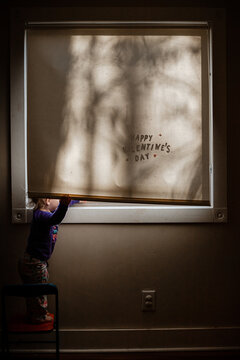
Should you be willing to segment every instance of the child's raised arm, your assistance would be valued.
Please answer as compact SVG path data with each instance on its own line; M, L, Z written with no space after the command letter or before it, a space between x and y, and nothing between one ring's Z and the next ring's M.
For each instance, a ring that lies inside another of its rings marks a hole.
M64 197L63 196L60 200L60 204L61 203L64 205L68 206L70 204L71 200L72 199L68 196Z

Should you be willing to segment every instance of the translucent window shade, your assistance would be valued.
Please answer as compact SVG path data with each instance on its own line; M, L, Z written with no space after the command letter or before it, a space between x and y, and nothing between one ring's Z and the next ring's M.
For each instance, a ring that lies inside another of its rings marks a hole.
M29 196L59 196L66 194L82 199L179 204L209 204L209 142L207 29L112 29L29 29L27 33L27 78L28 186Z

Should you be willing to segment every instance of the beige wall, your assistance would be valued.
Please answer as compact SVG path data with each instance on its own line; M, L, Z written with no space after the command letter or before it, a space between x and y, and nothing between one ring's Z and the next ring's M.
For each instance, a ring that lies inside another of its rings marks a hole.
M60 227L58 242L50 264L50 280L58 285L60 293L60 324L63 336L62 346L68 348L142 348L207 346L239 346L240 314L239 310L240 298L239 284L240 268L240 244L238 218L240 198L239 193L239 140L237 136L240 130L238 93L239 87L237 79L239 56L236 46L238 42L236 31L240 29L234 14L234 9L227 10L228 29L228 120L228 200L229 220L227 224L137 225L75 225L65 224ZM0 137L0 184L1 232L0 255L1 284L20 282L17 272L17 261L25 246L29 225L11 224L10 132L9 87L9 54L8 9L1 11L0 102L0 118L1 124ZM157 292L157 308L155 313L141 313L141 289L154 288ZM99 329L124 329L120 330L100 332ZM155 328L151 333L146 329ZM76 329L67 333L66 329ZM217 331L211 327L219 327Z

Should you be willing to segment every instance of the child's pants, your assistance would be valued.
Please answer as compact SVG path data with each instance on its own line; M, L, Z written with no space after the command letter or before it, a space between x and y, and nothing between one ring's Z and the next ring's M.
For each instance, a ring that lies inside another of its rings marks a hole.
M33 284L34 283L47 283L49 279L49 276L47 267L48 265L46 261L42 261L33 257L26 253L25 253L23 258L19 260L18 269L23 283ZM27 314L31 320L39 320L44 319L47 314L47 308L48 304L47 301L47 297L48 296L44 295L39 297L26 298Z

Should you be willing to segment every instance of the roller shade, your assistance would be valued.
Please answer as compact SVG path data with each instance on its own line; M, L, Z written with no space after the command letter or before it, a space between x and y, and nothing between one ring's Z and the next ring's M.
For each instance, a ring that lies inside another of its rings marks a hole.
M27 136L28 188L29 196L56 197L67 194L77 198L100 200L180 204L209 204L209 133L208 38L207 29L201 28L99 28L33 28L27 30Z

